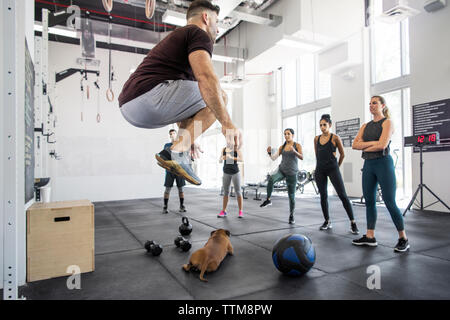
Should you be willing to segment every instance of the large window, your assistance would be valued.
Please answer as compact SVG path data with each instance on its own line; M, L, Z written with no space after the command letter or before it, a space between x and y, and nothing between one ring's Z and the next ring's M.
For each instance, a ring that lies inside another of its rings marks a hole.
M285 89L284 96L284 108L287 109L293 108L297 106L297 71L296 73L297 67L295 60L287 65L284 69L284 91Z
M313 54L306 54L301 57L298 61L299 65L299 94L300 98L299 105L306 104L312 102L316 100L315 89L315 58Z
M395 23L387 23L373 18L371 29L372 75L372 83L377 83L397 78L409 74L409 24L408 19ZM372 1L373 7L373 14L375 17L382 13L382 1Z
M327 74L318 72L317 64L317 55L311 54L304 54L298 59L287 64L282 68L283 72L283 110L287 110L330 97L331 95L331 76Z

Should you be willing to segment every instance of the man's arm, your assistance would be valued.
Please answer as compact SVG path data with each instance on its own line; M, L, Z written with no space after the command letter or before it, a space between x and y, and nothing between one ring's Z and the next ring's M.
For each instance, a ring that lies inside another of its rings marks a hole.
M220 86L219 81L214 71L209 54L206 50L197 50L189 54L189 61L195 77L198 82L200 91L203 98L207 105L215 115L218 121L227 129L233 129L235 128L227 111L224 99L223 100L222 90Z

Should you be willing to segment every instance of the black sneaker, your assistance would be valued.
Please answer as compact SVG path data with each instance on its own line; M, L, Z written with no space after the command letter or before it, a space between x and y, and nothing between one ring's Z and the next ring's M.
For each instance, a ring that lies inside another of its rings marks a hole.
M359 239L351 241L353 245L363 246L367 246L376 247L377 245L377 243L376 238L369 238L365 236L367 235L363 235L363 237Z
M295 224L295 220L294 215L292 212L289 217L289 224Z
M163 207L163 212L161 213L165 214L168 214L169 213L168 210L166 206Z
M351 233L355 234L359 234L359 231L355 222L354 222L352 223L351 224Z
M399 252L406 252L410 247L408 239L400 238L398 241L397 245L395 246L394 251Z
M186 209L184 205L181 205L179 211L180 212L186 212Z
M262 208L272 205L272 202L268 199L267 199L259 206Z
M332 225L330 221L325 221L321 227L320 226L320 230L323 230L332 229Z

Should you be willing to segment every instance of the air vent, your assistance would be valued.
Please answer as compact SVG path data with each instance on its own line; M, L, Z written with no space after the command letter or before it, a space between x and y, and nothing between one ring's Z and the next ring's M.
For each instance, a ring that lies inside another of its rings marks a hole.
M379 16L377 18L379 21L387 23L396 23L405 19L419 14L421 11L409 6L408 1L404 0L383 0L383 13Z

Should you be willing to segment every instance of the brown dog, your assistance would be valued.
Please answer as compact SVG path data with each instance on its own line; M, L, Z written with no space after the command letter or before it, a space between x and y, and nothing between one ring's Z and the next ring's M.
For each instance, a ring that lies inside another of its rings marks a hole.
M217 229L219 230L212 231L209 239L203 248L199 249L192 254L189 260L189 264L184 264L183 269L188 272L192 267L200 271L200 280L207 282L208 280L203 277L205 272L205 271L210 272L217 270L220 264L227 254L233 255L233 248L229 239L230 235L230 231L223 229Z

